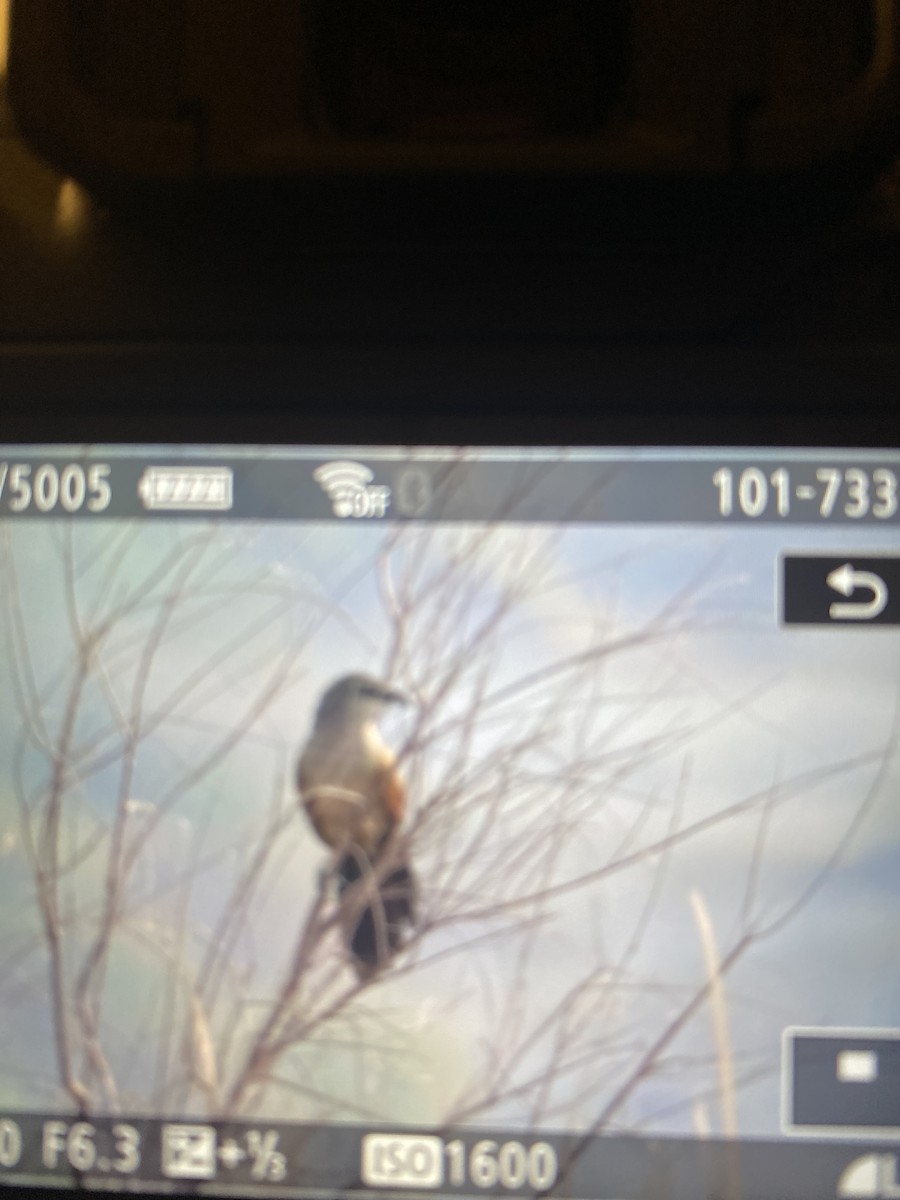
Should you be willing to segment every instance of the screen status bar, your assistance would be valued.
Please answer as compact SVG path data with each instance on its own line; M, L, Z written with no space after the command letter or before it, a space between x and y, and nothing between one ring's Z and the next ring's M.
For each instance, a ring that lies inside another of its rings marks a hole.
M482 521L519 522L806 524L889 526L898 522L900 455L847 452L708 452L669 456L638 451L590 455L564 451L491 454L479 451L386 454L348 450L299 457L271 449L252 455L224 450L191 455L139 448L41 453L30 447L27 453L0 449L0 516L21 519L45 517L270 520L370 523L412 520L430 522Z

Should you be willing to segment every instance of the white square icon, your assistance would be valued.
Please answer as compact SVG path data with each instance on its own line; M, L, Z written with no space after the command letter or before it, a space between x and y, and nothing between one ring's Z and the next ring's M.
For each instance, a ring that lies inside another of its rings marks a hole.
M837 1056L836 1069L838 1081L846 1083L872 1083L878 1078L878 1054L872 1050L848 1050L839 1051Z

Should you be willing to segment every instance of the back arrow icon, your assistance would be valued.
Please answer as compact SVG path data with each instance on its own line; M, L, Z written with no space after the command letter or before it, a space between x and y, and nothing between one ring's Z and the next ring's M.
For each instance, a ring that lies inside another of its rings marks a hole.
M830 588L849 598L858 589L865 589L872 593L871 601L833 602L829 608L829 614L832 619L863 620L872 620L882 612L888 603L888 589L884 580L874 573L865 571L856 571L849 562L832 571L826 576L826 582Z

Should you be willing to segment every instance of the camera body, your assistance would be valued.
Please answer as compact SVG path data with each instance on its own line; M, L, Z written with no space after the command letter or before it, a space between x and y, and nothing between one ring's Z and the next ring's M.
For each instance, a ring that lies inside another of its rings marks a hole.
M777 5L758 0L699 0L529 1L512 5L414 4L404 0L275 0L262 6L219 0L30 0L13 5L9 71L11 99L20 130L52 163L85 180L208 181L359 175L572 175L619 179L684 179L791 175L865 154L882 162L893 143L898 111L898 5L895 0L805 0Z

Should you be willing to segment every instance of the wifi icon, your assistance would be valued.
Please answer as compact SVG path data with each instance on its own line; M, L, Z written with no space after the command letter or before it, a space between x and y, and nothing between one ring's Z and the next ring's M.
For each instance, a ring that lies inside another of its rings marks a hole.
M313 476L331 500L334 514L339 518L384 516L389 502L390 488L370 485L374 477L372 471L364 465L352 461L338 460L321 465L313 471Z

